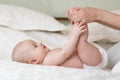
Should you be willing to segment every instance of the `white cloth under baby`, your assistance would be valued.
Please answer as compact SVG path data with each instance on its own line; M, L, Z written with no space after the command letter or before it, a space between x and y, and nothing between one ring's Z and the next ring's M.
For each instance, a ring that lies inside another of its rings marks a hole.
M101 47L98 45L94 43L90 43L92 44L96 47L97 47L100 52L102 57L102 61L99 65L95 66L91 66L86 64L83 64L83 67L89 69L104 69L106 67L108 60L107 52Z

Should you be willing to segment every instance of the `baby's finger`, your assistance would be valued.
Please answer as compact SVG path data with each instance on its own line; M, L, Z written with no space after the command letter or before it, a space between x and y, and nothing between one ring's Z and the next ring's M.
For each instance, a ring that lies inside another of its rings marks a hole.
M80 19L76 18L78 19L74 19L74 22L80 22Z
M87 23L85 20L83 20L80 22L80 26L81 26Z
M80 23L82 22L78 21L78 25L76 26L81 27Z
M74 23L74 26L77 27L78 23Z
M80 32L82 33L87 31L87 29L86 29L85 29Z
M79 22L75 22L76 25L74 26L79 27Z
M87 25L84 25L80 26L81 31L82 30L86 28L84 27Z

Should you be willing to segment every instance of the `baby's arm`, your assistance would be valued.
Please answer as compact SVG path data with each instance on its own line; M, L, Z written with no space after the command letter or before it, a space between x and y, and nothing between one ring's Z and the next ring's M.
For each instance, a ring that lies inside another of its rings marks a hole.
M60 65L62 63L73 54L76 50L77 45L79 38L80 34L85 31L84 26L80 27L78 26L76 26L72 28L71 32L71 36L69 37L68 41L65 45L60 51L59 49L57 53L53 51L53 53L48 54L44 60L43 63L43 65Z

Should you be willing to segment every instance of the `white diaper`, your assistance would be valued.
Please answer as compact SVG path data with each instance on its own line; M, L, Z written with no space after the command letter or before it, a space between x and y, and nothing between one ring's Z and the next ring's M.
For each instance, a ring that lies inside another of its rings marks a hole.
M90 69L94 68L92 69L101 69L105 68L107 64L108 58L106 51L101 47L94 43L91 43L96 47L97 47L100 52L102 56L102 61L99 65L95 66L91 66L84 64L83 65L84 68Z

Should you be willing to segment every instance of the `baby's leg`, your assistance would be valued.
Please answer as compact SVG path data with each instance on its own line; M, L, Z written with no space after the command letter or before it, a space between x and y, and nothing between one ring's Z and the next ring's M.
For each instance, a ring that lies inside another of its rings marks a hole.
M91 44L87 41L88 35L88 31L87 31L81 35L79 41L78 42L77 51L80 58L83 63L88 65L95 66L102 62L102 57L100 53L96 47ZM86 27L87 29L87 26Z

